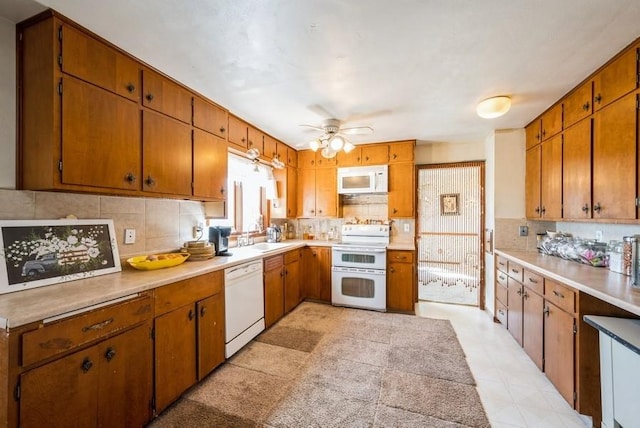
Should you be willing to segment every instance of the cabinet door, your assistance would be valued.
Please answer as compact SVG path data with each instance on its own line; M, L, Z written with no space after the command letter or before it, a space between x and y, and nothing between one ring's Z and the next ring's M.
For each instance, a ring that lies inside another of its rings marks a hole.
M315 247L313 251L317 260L319 284L320 299L326 302L331 302L331 267L332 263L331 256L332 256L330 247Z
M62 57L61 68L64 73L70 74L102 88L137 102L140 98L139 67L137 62L103 43L65 24L61 28L61 49Z
M99 369L100 373L98 391L99 413L98 418L100 427L140 427L145 425L151 418L150 404L152 396L153 372L153 342L151 338L151 328L149 324L144 324L134 329L102 342L99 346Z
M564 128L566 129L577 122L589 116L593 112L592 95L592 81L590 80L579 87L570 95L564 100Z
M265 327L268 328L280 319L284 314L284 279L283 256L281 255L269 258L265 260L264 284L265 308Z
M634 90L637 86L638 72L638 48L634 47L625 52L596 75L594 79L594 108L597 111L606 106L615 100Z
M272 202L271 213L270 212L272 218L288 218L295 217L297 213L297 172L295 168L287 167L284 169L276 169L273 171L278 187L278 200Z
M300 283L301 279L300 272L300 260L295 260L285 265L284 304L284 312L288 313L299 304L302 299L302 296L300 292ZM297 252L298 250L293 250Z
M73 78L62 78L62 168L61 181L66 184L130 190L137 190L141 189L140 165L141 159L139 114L137 105L130 101Z
M636 147L637 121L636 94L631 94L597 112L594 121L593 162L593 217L605 219L636 219L636 206L635 202L636 194Z
M316 171L316 187L315 191L316 195L316 216L337 216L337 170L334 168L318 168Z
M225 318L224 307L224 293L218 293L196 303L196 307L198 319L197 325L198 359L198 381L202 379L225 360L225 337L224 322Z
M305 247L303 251L303 266L304 290L306 297L317 300L321 300L327 302L331 302L331 248L327 247Z
M542 135L542 142L550 138L559 133L562 129L562 117L563 107L562 102L554 106L543 114L541 119Z
M562 169L563 218L570 219L584 219L591 218L591 134L592 124L591 120L584 120L565 131L563 144Z
M410 263L389 263L387 273L387 310L406 312L414 312L414 290L413 284L414 266Z
M389 144L389 163L402 162L414 162L414 155L415 141L409 141L407 142L397 142Z
M297 213L297 199L298 177L298 172L295 168L291 167L287 167L286 170L287 183L286 192L286 217L289 218L296 217Z
M247 130L247 149L256 148L259 152L262 158L264 156L264 148L263 146L264 134L257 129L252 126L248 125Z
M287 147L287 165L291 167L296 168L298 167L298 154L296 150L294 149L289 147L288 149ZM284 158L280 160L284 161Z
M523 286L519 283L510 278L509 277L508 282L507 308L508 306L507 321L507 326L508 330L517 342L522 346L523 342L522 340L523 326L523 301L522 294Z
M373 145L362 146L362 159L361 161L362 165L384 165L389 163L389 144L373 144Z
M298 166L302 169L315 168L315 163L316 153L311 150L305 150L298 152Z
M247 124L235 116L229 115L228 120L228 141L231 146L243 152L247 150L247 136L248 128Z
M558 135L542 143L541 168L541 209L542 217L552 219L558 219L562 217L562 135Z
M192 94L184 88L161 75L149 69L143 69L142 73L143 87L143 104L144 106L172 117L188 124L192 124Z
M196 358L196 318L195 305L187 305L156 318L155 323L155 380L156 412L160 412L179 397L183 392L197 381Z
M362 154L361 151L362 151L361 147L356 146L355 148L348 153L342 151L338 152L337 157L337 165L341 167L353 166L357 166L361 164L361 158Z
M143 190L151 192L190 196L191 192L192 172L192 153L191 130L190 126L150 111L143 111Z
M21 375L20 426L24 428L59 427L91 427L97 424L99 370L96 366L100 360L99 349L96 346L80 351L45 365L26 372Z
M546 316L544 322L544 366L546 375L556 388L569 404L573 407L574 405L573 395L574 391L574 354L575 350L574 341L574 325L575 321L573 316L561 310L551 303L546 302L545 312Z
M393 218L400 217L414 217L415 213L414 205L415 203L415 175L413 163L398 163L389 165L388 202L388 216Z
M525 128L526 146L526 151L532 148L541 142L541 128L540 130L541 124L540 119L537 119Z
M541 214L540 209L540 201L541 171L540 173L541 166L540 162L541 158L541 146L539 145L527 150L526 155L525 197L526 218L540 218Z
M523 289L523 347L525 351L538 367L541 370L543 370L543 321L544 299L539 295L530 290L526 286Z
M311 217L316 215L316 169L298 169L298 187L297 192L298 210L298 216L303 217Z
M277 147L278 143L275 139L268 135L264 135L263 142L263 148L261 151L261 159L271 160L278 155L277 151Z
M225 139L227 138L228 116L227 111L221 107L197 97L194 97L193 102L193 125L196 127Z
M227 163L228 157L226 141L219 137L194 128L193 135L193 195L198 197L210 199L222 200L226 200L227 174Z
M326 158L321 154L321 150L320 150L315 153L315 166L318 168L328 168L337 166L337 155L331 158Z

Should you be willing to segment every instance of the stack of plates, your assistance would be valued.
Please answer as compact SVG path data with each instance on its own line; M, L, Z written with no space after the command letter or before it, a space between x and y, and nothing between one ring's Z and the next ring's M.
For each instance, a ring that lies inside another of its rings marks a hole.
M195 261L202 260L206 260L214 257L214 246L206 241L189 241L184 244L180 251L183 253L187 253L190 254L189 260Z

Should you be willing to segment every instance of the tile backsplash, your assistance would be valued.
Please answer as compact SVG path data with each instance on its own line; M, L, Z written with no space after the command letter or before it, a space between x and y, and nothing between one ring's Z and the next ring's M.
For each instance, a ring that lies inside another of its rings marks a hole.
M104 196L50 192L23 191L0 189L0 219L56 219L72 215L84 219L113 219L120 258L126 258L133 255L169 251L174 251L188 241L193 239L192 232L194 226L205 223L203 204L201 202L166 199ZM136 244L124 245L124 231L128 227L136 230Z
M525 219L501 218L495 218L494 241L494 247L498 249L505 249L531 251L537 250L537 234L556 230L556 223L543 221L529 221ZM528 226L528 232L527 236L519 236L519 226Z

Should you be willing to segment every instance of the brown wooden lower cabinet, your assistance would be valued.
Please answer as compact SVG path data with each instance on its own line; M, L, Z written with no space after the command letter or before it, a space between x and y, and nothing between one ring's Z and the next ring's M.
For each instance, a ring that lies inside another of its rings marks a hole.
M331 302L331 247L311 246L313 247L304 247L302 253L303 268L302 269L305 294L306 298L326 302Z
M264 288L265 322L265 327L268 328L284 316L284 260L283 255L277 255L264 259Z
M545 374L568 403L575 405L574 399L575 383L574 375L575 347L575 319L573 314L565 312L553 304L546 301L544 309L545 315L544 326L545 330L544 339L545 358L544 365Z
M161 412L187 389L205 376L218 365L224 361L224 316L223 271L214 272L164 286L155 290L156 305L155 332L155 405L157 413Z
M302 291L301 282L302 278L300 274L301 270L302 249L295 249L284 254L284 272L285 276L284 289L284 310L285 314L289 312L299 304L304 298L304 294Z
M408 312L415 313L414 304L416 300L415 277L414 252L402 250L390 250L387 254L387 304L387 311Z

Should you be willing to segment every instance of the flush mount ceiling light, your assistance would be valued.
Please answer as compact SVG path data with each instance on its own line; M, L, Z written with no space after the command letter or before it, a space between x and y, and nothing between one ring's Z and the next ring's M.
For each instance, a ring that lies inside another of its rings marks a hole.
M484 100L477 104L477 112L478 116L487 119L495 118L499 117L503 115L510 109L511 103L511 98L508 96L496 96Z

